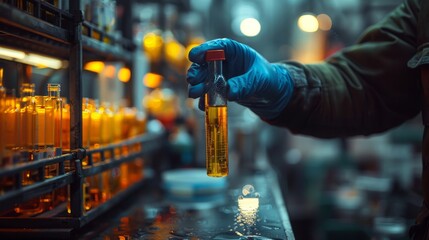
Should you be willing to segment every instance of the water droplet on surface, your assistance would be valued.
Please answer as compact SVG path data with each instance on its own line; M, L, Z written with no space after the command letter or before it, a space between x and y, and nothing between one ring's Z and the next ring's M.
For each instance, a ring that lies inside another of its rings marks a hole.
M249 184L245 185L242 189L242 192L243 196L246 196L250 194L254 193L255 190L253 186Z
M281 228L282 227L271 225L261 225L262 228L269 230L280 230Z

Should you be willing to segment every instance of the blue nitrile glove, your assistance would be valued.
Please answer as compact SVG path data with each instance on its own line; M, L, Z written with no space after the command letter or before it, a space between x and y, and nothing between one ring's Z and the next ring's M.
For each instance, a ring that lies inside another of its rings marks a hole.
M285 67L278 64L270 63L253 49L246 45L240 43L233 40L232 39L217 39L206 42L192 49L189 54L189 60L193 62L188 71L187 76L187 80L190 85L188 92L190 98L197 98L203 96L207 91L205 82L208 72L208 65L205 60L205 54L207 50L218 49L224 49L226 59L223 63L223 75L227 79L228 91L228 100L235 101L240 104L249 108L261 118L268 120L276 118L286 106L292 96L293 84L291 77ZM199 100L199 109L204 110L204 96Z

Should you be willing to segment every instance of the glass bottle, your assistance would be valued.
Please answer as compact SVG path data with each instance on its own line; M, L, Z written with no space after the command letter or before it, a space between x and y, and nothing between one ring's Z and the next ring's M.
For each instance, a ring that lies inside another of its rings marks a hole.
M208 50L206 54L205 58L208 63L209 71L208 78L206 79L208 86L208 91L205 95L205 119L206 141L206 163L207 175L213 177L223 177L228 175L229 168L228 163L228 145L227 110L226 81L223 75L222 68L222 60L225 60L225 55L223 50Z
M122 128L123 116L120 110L120 109L119 105L115 104L112 108L113 116L113 125L115 126L113 129L113 142L117 142L121 141ZM122 181L124 176L127 172L127 163L122 163L119 168L115 168L114 173L113 171L114 177L114 188L113 193L115 193L122 189ZM114 156L112 157L120 157L121 153L121 149L119 148L115 148L114 151Z
M100 141L102 145L107 145L113 142L113 129L112 127L114 123L114 116L112 110L111 112L110 103L104 102L100 105L99 109L101 116L100 127L101 125L100 137ZM102 172L102 200L105 201L111 198L112 194L112 190L116 187L116 184L112 183L112 179L114 179L117 171L120 170L110 169ZM104 154L106 160L113 157L107 150Z
M88 98L83 98L82 101L82 144L83 148L88 149L90 149L91 145L90 138L92 132L91 129L91 112L90 99ZM91 199L90 188L91 186L88 178L86 178L83 183L84 203L84 207L85 211L87 211L91 209ZM85 168L88 164L88 157L87 157L83 160L82 164Z
M91 128L91 113L90 102L89 98L83 98L82 101L82 144L83 148L88 149L90 148L91 144L90 140ZM88 162L84 162L84 166L86 166Z
M19 113L19 107L16 96L15 89L6 89L6 95L2 102L3 105L1 113L2 113L2 120L3 128L1 134L5 138L3 153L3 157L0 162L2 168L3 167L15 164L19 162L19 154L18 150L19 146ZM12 176L8 177L3 177L0 181L0 194L5 191L12 189L15 183L15 177Z
M35 84L24 83L21 85L20 100L20 114L19 114L21 126L20 132L21 146L21 150L24 152L30 152L34 149L35 137L34 135L35 131L33 130L35 126L35 119L36 115L34 106L34 102Z
M18 100L16 96L15 89L7 89L6 92L4 112L4 120L5 124L3 132L5 137L5 146L7 151L12 151L13 158L15 164L17 160L16 155L20 145L19 132L20 127L19 116L19 107Z
M101 143L100 138L101 140L101 113L100 113L98 100L90 99L88 106L91 112L91 123L90 121L91 134L89 138L90 140L90 148L92 149L99 148ZM91 207L95 207L102 202L102 192L103 186L102 181L101 174L91 176L86 179L89 185L89 195L90 203ZM97 163L101 161L101 157L98 153L92 155L92 160L93 164Z
M70 140L71 136L70 131L70 103L69 105L66 98L62 98L62 112L61 135L62 136L61 140L62 150L67 152L70 151Z
M60 95L61 89L61 84L48 84L47 89L48 94L45 98L46 124L45 130L46 132L46 145L47 157L52 157L56 156L61 155L62 149L62 124L63 100ZM42 195L42 201L47 199L49 200L44 202L51 203L44 205L49 209L50 209L66 201L67 199L67 187L62 187L55 190L49 195L47 193L44 199ZM59 164L55 164L47 165L45 168L45 178L51 178L59 175ZM52 202L48 202L51 200Z
M36 100L34 96L35 90L35 84L27 83L23 83L21 86L20 111L19 117L21 125L20 134L22 142L21 143L21 159L26 162L36 160L35 156L36 150L36 134L37 130L36 121L37 116L36 105ZM40 197L37 197L24 203L20 204L15 207L15 212L24 215L29 216L40 213L44 210L43 209L40 203ZM38 181L38 171L36 170L23 171L22 184L24 186L30 185Z
M55 149L61 150L62 146L62 139L61 132L62 134L63 108L63 100L60 95L61 88L60 84L48 84L47 91L48 89L48 95L45 99L46 119L46 126L47 124L46 133L46 144L47 148L52 148L54 153L57 152L62 152Z
M128 139L131 135L131 130L135 124L135 117L137 112L136 108L125 107L121 107L120 111L120 115L122 115L121 140L123 140ZM125 188L131 184L133 179L132 172L133 169L129 166L131 166L132 162L131 162L125 164L121 164L121 188ZM123 155L127 155L131 153L130 148L126 145L124 145L121 150Z
M34 131L35 145L33 154L37 154L37 159L41 158L41 154L38 154L45 152L46 148L45 138L46 136L46 115L45 100L45 96L35 96L34 99L35 112L36 112L34 128L33 131Z
M3 86L3 70L4 69L0 68L0 168L6 167L9 163L6 144L7 139L7 135L6 131L7 131L6 125L7 121L7 107L8 109L7 102L6 90ZM10 188L7 185L8 180L6 177L2 177L1 179L0 177L0 195L2 194Z
M0 68L0 168L3 164L2 162L4 157L6 148L5 127L5 119L6 99L6 90L3 85L3 70L4 69Z

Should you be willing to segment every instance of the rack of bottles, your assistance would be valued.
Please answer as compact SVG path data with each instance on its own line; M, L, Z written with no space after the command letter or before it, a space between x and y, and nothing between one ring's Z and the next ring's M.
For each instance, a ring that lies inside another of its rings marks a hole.
M20 144L16 150L9 149L2 159L9 159L13 162L17 159L31 159L0 167L0 235L19 237L19 235L38 237L34 234L54 234L59 238L71 237L71 232L82 227L111 208L144 183L143 169L145 160L161 152L165 138L164 132L145 132L145 123L140 121L132 108L122 108L115 111L82 97L82 71L83 59L88 60L122 61L132 66L131 53L134 47L132 41L111 33L105 25L85 19L83 11L82 1L5 0L0 2L0 46L6 46L28 52L41 53L67 61L69 85L68 91L69 99L61 99L60 86L48 85L48 96L35 96L31 84L21 84L20 98L8 97L6 93L2 99L2 106L14 101L10 106L19 106L15 116L32 111L36 116L43 108L45 125L53 127L40 132L37 136L44 135L45 142L42 147L37 141L37 137L33 136L33 144ZM111 132L96 125L96 120L89 124L88 119L103 119L102 113L108 124L118 124L117 119L125 126L137 126L137 130L119 133ZM89 129L98 129L100 134L88 133ZM21 138L20 133L31 131L21 129L15 134ZM56 111L62 114L59 122ZM96 135L100 139L90 139ZM53 144L48 144L48 139L52 140ZM14 123L8 120L1 123ZM17 122L24 128L23 122Z

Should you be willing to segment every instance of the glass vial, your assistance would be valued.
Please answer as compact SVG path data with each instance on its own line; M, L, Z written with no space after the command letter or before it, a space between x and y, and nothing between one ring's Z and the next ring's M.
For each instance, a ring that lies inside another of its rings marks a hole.
M223 177L228 175L229 168L228 155L228 151L227 102L226 80L223 75L222 68L222 60L225 60L225 55L223 50L208 50L205 57L208 64L209 73L205 83L208 88L208 92L205 95L205 119L206 141L206 163L207 175L213 177Z
M23 83L21 86L20 111L19 115L21 126L20 132L22 161L29 162L37 160L35 153L37 152L36 145L37 121L36 100L34 96L35 92L35 84L27 83ZM30 200L15 207L15 212L24 215L29 216L40 213L44 210L43 209L40 203L40 197ZM24 171L22 179L22 185L25 186L30 185L38 181L38 170L27 170L29 171Z
M45 112L46 116L45 125L46 123L45 132L45 140L47 152L47 157L51 157L61 155L62 147L62 138L61 134L62 130L62 99L60 95L61 89L60 84L48 84L47 89L48 94L45 98ZM47 211L66 201L67 199L67 187L61 187L52 192L42 196L42 202ZM45 178L51 178L57 176L59 173L59 164L58 163L45 166Z
M19 108L17 103L16 105L16 98L15 89L6 89L6 94L4 98L1 98L1 106L2 104L0 115L2 128L0 137L3 137L4 143L4 148L2 148L2 157L0 160L0 168L13 165L19 162L19 154L18 150L19 144L19 136L18 138L20 124L18 120L19 112ZM0 195L6 191L13 189L16 181L15 176L9 176L0 178Z
M62 150L68 152L70 151L70 140L71 136L70 131L71 133L70 124L70 104L68 104L67 99L68 98L62 98L62 122L61 126L62 132L61 130L62 142Z
M35 126L35 122L37 113L35 111L34 97L35 91L35 84L25 83L21 84L20 99L20 115L21 129L20 133L21 145L21 150L24 152L30 152L34 150L35 136L35 132L34 130Z
M48 84L47 88L48 94L45 99L46 123L47 126L46 131L46 146L49 148L62 149L62 124L63 100L60 95L61 88L60 84Z

